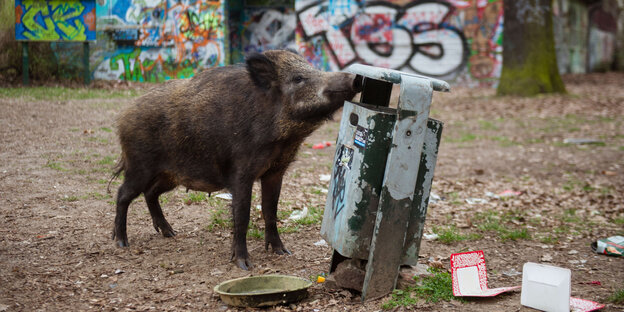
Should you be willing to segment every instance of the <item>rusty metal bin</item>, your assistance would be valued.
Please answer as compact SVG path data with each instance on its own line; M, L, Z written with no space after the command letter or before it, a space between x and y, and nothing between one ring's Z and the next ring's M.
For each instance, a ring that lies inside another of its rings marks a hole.
M401 263L416 266L443 123L428 117L433 91L449 91L449 85L444 81L398 71L357 64L348 67L346 71L363 76L363 89L359 103L345 102L337 141L335 158L321 230L321 234L334 250L330 271L330 275L344 259L361 259L365 263L365 275L362 287L362 300L379 297L394 290ZM396 109L388 107L394 83L400 85L399 101Z

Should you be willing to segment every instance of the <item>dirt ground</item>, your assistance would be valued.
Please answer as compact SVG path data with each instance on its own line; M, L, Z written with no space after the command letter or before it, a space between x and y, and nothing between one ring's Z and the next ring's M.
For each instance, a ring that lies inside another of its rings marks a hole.
M329 270L331 247L313 245L320 240L320 224L328 183L319 178L330 173L335 148L311 149L312 145L324 141L334 142L338 131L340 114L313 134L300 149L299 156L286 175L280 202L282 237L292 256L280 256L264 251L259 210L259 189L256 185L252 208L253 225L247 242L254 268L250 273L237 268L229 261L231 233L228 223L228 201L179 188L161 197L164 212L178 236L166 239L154 231L144 199L138 199L131 205L128 218L129 248L116 248L111 239L114 215L114 197L120 180L113 181L110 194L106 186L119 153L115 130L115 118L146 86L99 83L97 91L81 89L65 92L37 88L22 90L0 89L0 311L110 310L215 311L237 310L223 304L212 290L217 283L236 277L273 273L288 274L310 279ZM624 259L594 254L589 246L594 240L624 233L624 74L611 73L564 77L569 94L540 96L534 98L494 97L495 90L454 88L450 94L435 93L431 116L445 122L432 191L441 199L429 205L425 233L437 233L441 238L422 241L420 256L421 264L441 263L448 270L450 254L470 250L484 250L490 287L521 285L523 263L538 262L572 269L572 295L607 304L603 311L622 311L624 306L609 303L608 297L624 286ZM320 283L310 288L310 298L296 304L274 308L280 310L315 311L378 311L390 296L361 304L358 295L345 290L330 290ZM422 301L412 307L425 311L532 311L520 305L520 290L493 298L433 303ZM308 207L311 214L305 223L288 220L290 212ZM486 196L486 192L499 193L508 189L522 194L501 199ZM563 140L580 138L600 141L589 145L570 144Z

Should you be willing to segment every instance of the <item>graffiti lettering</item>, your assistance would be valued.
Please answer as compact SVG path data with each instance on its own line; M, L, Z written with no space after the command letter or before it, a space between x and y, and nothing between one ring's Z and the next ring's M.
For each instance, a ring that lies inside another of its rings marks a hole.
M243 23L242 33L244 52L256 51L262 51L270 49L291 48L296 48L295 40L296 16L291 10L284 10L284 13L274 9L263 9L259 10L249 10L246 15L250 18Z
M313 64L322 63L320 68L341 69L355 62L362 62L367 64L451 79L465 80L476 79L480 81L499 76L502 50L500 39L502 32L502 1L462 0L439 1L431 0L408 2L398 6L396 1L377 1L373 2L345 0L311 1L295 1L300 33L298 39L299 49ZM328 54L319 54L319 50Z
M70 0L66 1L52 0L16 0L16 40L23 40L66 41L78 41L95 40L95 34L94 23L95 17L95 0L89 1Z
M327 5L319 1L297 11L304 33L304 37L325 36L338 67L342 68L358 60L376 66L413 71L429 75L442 76L460 70L467 59L468 53L467 44L462 32L444 22L453 8L447 3L428 2L424 3L412 3L402 7L384 2L365 3L358 11L356 6L346 14L343 8L341 16L331 16L329 10L322 10Z

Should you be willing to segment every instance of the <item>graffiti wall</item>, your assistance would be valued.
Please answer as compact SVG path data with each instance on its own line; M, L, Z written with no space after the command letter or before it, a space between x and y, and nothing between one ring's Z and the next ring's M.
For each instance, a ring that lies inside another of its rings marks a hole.
M311 0L296 0L295 7L298 22L297 37L299 49L313 65L328 70L340 70L355 62L390 68L442 78L456 83L470 85L494 85L500 75L502 64L502 41L503 13L502 0L401 1Z
M193 76L200 69L225 65L226 59L224 13L221 1L191 0L97 0L97 19L98 39L96 52L92 56L92 64L95 63L94 79L114 79L155 82L175 78L184 78Z
M67 0L63 1L55 0L15 0L15 15L16 19L15 36L16 40L33 41L90 41L95 40L96 35L95 30L96 21L95 0Z

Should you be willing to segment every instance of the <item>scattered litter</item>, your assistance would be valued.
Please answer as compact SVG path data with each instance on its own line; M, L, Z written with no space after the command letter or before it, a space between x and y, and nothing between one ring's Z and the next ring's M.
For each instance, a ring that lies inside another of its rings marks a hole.
M312 244L315 246L326 247L328 246L327 242L323 239L320 240Z
M574 297L570 297L571 289L571 271L568 269L552 266L528 262L523 267L523 277L521 299L522 305L545 311L562 312L588 312L597 310L602 308L606 305L592 301Z
M601 309L605 307L605 305L592 301L584 299L572 297L570 299L570 312L588 312L595 311Z
M104 274L103 274L99 277L104 278L108 278L108 275Z
M256 205L256 209L260 211L262 210L262 206L260 205Z
M177 270L173 270L169 271L169 273L170 275L179 274L184 272L184 270L180 269L175 269Z
M604 170L600 172L604 175L610 176L614 176L617 175L617 172L614 171Z
M502 274L509 277L517 276L522 274L523 273L516 270L517 269L512 268L512 269L505 271L504 270Z
M499 199L500 197L492 192L487 191L486 193L485 191L485 195L488 197Z
M289 217L290 220L299 220L303 219L308 216L308 208L304 206L302 210L294 210Z
M124 273L126 272L120 269L116 269L114 273L117 275Z
M498 196L502 198L503 197L512 197L517 196L522 194L522 192L510 190L505 190L497 194Z
M328 141L324 141L324 142L319 143L312 146L313 149L323 149L332 145L332 143Z
M434 240L439 238L439 235L434 233L430 234L424 233L423 236L426 240Z
M563 140L564 145L565 144L576 144L580 145L587 144L604 144L604 142L599 140L588 138L567 138Z
M319 175L319 177L320 181L325 182L330 181L331 177L331 175L327 174L323 174Z
M586 284L600 286L602 285L600 281L592 281L588 282L584 282L580 284Z
M592 243L591 247L593 251L599 254L603 254L611 256L622 256L624 253L624 236L614 236L604 239L600 239L597 241Z
M502 198L513 197L518 196L522 194L522 192L508 189L509 190L505 190L497 194L488 191L484 194L488 197L498 199Z
M578 254L578 251L576 250L571 250L567 253L570 255Z
M432 192L430 192L429 201L429 203L435 203L442 200L440 196Z
M468 198L464 200L470 205L479 204L483 204L488 203L488 201L487 199L477 198Z
M232 200L232 194L230 193L223 193L215 195L215 197L227 200Z
M521 305L544 311L561 312L566 312L570 311L571 271L568 269L529 262L524 264L523 269L521 300Z
M540 256L540 261L543 262L551 262L553 258L552 255L548 254L546 254L541 257Z
M505 292L520 288L521 286L505 287L489 289L487 285L487 273L483 251L476 251L454 254L450 256L453 296L492 297Z
M321 283L325 282L326 278L325 280L325 277L319 275L318 277L317 275L317 279L316 281L317 283Z

